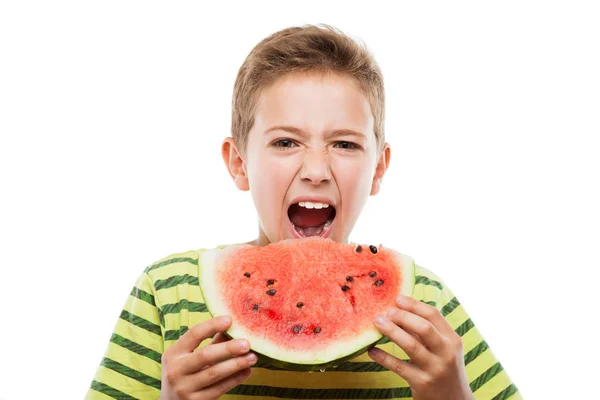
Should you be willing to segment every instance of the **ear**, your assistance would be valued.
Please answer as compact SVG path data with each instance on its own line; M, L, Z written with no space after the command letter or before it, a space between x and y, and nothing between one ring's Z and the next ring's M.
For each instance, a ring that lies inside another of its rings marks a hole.
M228 170L238 189L245 191L249 191L249 184L247 176L246 167L243 159L232 137L227 137L222 144L222 156Z
M380 190L381 182L386 171L389 165L391 154L391 149L388 143L385 143L376 167L375 173L373 178L371 190L370 195L376 195Z

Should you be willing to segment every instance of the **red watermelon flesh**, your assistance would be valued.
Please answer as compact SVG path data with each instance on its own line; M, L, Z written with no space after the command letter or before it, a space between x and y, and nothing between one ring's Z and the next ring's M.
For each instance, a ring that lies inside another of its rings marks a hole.
M202 291L209 311L217 315L230 314L234 321L229 332L231 337L244 337L250 341L253 350L283 365L291 364L312 366L338 362L367 348L382 337L372 324L375 317L391 308L399 294L411 295L414 282L414 266L410 258L380 246L341 244L328 239L316 238L291 239L264 246L239 246L203 255L200 261Z

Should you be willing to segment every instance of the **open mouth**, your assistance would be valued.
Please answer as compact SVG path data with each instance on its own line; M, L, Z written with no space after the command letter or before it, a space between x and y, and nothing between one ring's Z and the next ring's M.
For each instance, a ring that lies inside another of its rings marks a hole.
M323 236L327 234L336 214L335 208L325 203L305 201L290 205L288 212L288 216L294 229L300 237Z

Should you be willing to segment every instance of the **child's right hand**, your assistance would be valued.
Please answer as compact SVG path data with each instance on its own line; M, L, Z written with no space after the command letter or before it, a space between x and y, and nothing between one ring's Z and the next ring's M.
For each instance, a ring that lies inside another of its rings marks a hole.
M216 399L223 395L249 377L251 373L250 367L256 363L257 355L248 352L250 348L250 343L244 339L229 340L222 332L226 331L231 324L231 318L227 316L220 316L194 326L178 339L175 344L164 352L162 356L162 383L160 400ZM214 335L212 342L204 347L195 351L202 341Z

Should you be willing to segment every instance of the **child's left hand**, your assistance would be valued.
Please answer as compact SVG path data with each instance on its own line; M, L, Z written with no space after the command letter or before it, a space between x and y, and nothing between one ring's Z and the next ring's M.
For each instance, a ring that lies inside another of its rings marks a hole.
M375 361L405 379L411 387L412 395L414 400L431 400L438 399L451 400L474 399L465 371L462 340L436 308L406 296L400 296L397 302L398 307L389 311L387 317L378 317L375 322L377 329L404 350L410 358L410 364L378 348L371 349L368 354Z

